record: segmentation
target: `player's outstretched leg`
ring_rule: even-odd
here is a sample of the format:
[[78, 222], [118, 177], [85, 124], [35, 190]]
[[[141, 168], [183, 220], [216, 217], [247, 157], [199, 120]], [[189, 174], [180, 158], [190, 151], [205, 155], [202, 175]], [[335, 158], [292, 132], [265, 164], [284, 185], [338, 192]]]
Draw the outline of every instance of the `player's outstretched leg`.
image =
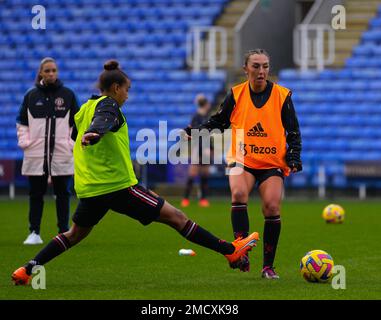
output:
[[181, 211], [171, 205], [167, 202], [165, 202], [160, 212], [158, 222], [164, 223], [174, 228], [184, 237], [190, 241], [202, 246], [223, 254], [226, 257], [230, 264], [239, 262], [253, 247], [255, 247], [259, 239], [259, 235], [256, 231], [245, 238], [239, 238], [231, 243], [218, 238], [191, 220]]
[[31, 276], [33, 267], [37, 265], [43, 265], [78, 243], [88, 235], [93, 227], [81, 227], [73, 223], [73, 224], [69, 231], [65, 233], [60, 234], [55, 237], [37, 254], [35, 258], [31, 260], [25, 265], [19, 268], [13, 272], [12, 276], [12, 280], [15, 285], [26, 285], [30, 283], [32, 276]]

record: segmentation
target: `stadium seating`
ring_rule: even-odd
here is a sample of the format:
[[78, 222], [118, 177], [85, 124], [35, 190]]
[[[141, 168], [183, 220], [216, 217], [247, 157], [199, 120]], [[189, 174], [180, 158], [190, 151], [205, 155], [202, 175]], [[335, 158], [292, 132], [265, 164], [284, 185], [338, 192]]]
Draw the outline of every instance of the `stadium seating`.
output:
[[38, 2], [46, 8], [46, 30], [34, 30], [31, 26], [32, 15], [31, 10], [36, 2], [31, 0], [0, 1], [0, 4], [0, 104], [0, 159], [22, 159], [22, 151], [17, 148], [15, 125], [15, 120], [25, 92], [32, 86], [39, 63], [43, 57], [52, 56], [57, 60], [61, 79], [70, 88], [75, 91], [80, 104], [84, 103], [93, 93], [97, 93], [95, 84], [104, 62], [111, 58], [117, 58], [132, 80], [129, 100], [124, 110], [128, 118], [133, 158], [138, 144], [134, 141], [138, 130], [147, 126], [157, 132], [159, 120], [168, 120], [168, 132], [172, 129], [185, 127], [190, 120], [190, 115], [195, 111], [194, 100], [196, 94], [203, 92], [211, 101], [215, 100], [217, 94], [224, 88], [225, 72], [221, 71], [211, 76], [204, 72], [194, 73], [186, 69], [186, 33], [193, 26], [210, 26], [222, 11], [227, 0], [48, 0]]
[[[324, 165], [326, 169], [328, 184], [339, 188], [349, 186], [344, 173], [344, 166], [347, 161], [360, 160], [374, 160], [381, 161], [381, 5], [377, 16], [369, 22], [369, 30], [363, 33], [360, 44], [353, 48], [353, 54], [347, 60], [344, 68], [339, 70], [327, 69], [321, 72], [310, 71], [304, 72], [289, 69], [280, 71], [280, 83], [293, 91], [293, 99], [300, 123], [303, 142], [303, 160], [305, 164], [304, 172], [290, 179], [290, 184], [295, 186], [318, 185], [318, 174], [319, 166]], [[373, 182], [377, 187], [381, 187], [380, 182]]]
[[[226, 75], [223, 70], [209, 76], [206, 72], [194, 73], [186, 69], [186, 33], [193, 25], [211, 26], [229, 0], [42, 0], [37, 3], [46, 7], [47, 16], [46, 30], [32, 30], [31, 25], [33, 0], [6, 0], [0, 2], [0, 119], [0, 159], [22, 159], [22, 152], [17, 146], [15, 126], [15, 119], [25, 92], [32, 86], [40, 60], [44, 57], [51, 56], [57, 60], [61, 78], [76, 94], [80, 104], [86, 101], [91, 94], [97, 92], [95, 83], [106, 59], [117, 58], [132, 80], [130, 95], [124, 111], [128, 119], [132, 153], [133, 158], [140, 143], [135, 138], [140, 128], [148, 128], [158, 133], [159, 121], [168, 121], [168, 131], [187, 125], [194, 110], [194, 96], [202, 91], [212, 102], [224, 87]], [[279, 75], [281, 84], [291, 89], [302, 131], [304, 171], [285, 181], [296, 187], [315, 186], [319, 184], [318, 176], [319, 166], [325, 166], [328, 184], [339, 188], [349, 186], [344, 174], [344, 162], [358, 159], [381, 160], [381, 6], [377, 16], [369, 21], [369, 30], [363, 33], [360, 44], [355, 47], [344, 68], [339, 70], [327, 69], [321, 72], [308, 71], [302, 73], [296, 70], [282, 70]]]

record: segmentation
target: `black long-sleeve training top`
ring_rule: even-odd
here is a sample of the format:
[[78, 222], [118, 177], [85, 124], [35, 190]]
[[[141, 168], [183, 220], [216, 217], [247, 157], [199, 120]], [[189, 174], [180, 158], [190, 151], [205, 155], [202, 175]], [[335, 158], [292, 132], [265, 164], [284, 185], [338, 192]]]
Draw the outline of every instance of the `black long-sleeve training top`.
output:
[[[119, 107], [116, 101], [112, 97], [107, 97], [99, 102], [96, 107], [92, 121], [90, 126], [85, 133], [89, 133], [90, 132], [99, 134], [101, 137], [110, 131], [115, 133], [123, 125], [125, 121], [123, 117], [122, 112]], [[75, 127], [72, 135], [72, 139], [75, 140], [77, 136], [77, 131]], [[95, 100], [100, 98], [101, 96], [94, 95], [90, 98]], [[89, 143], [93, 144], [97, 143], [100, 139], [94, 139]]]

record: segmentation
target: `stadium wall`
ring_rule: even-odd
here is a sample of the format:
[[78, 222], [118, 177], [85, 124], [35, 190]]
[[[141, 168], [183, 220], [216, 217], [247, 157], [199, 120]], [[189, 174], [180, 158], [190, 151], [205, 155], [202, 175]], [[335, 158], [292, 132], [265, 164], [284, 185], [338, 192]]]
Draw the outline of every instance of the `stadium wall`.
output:
[[304, 20], [303, 23], [310, 24], [330, 24], [332, 19], [332, 8], [336, 5], [341, 5], [345, 2], [342, 0], [319, 0], [314, 2], [314, 4], [309, 13]]
[[[280, 1], [258, 1], [252, 13], [247, 19], [238, 35], [239, 39], [245, 39], [244, 41], [240, 41], [240, 45], [236, 50], [238, 56], [237, 61], [240, 55], [241, 59], [245, 51], [255, 48], [265, 48], [271, 56], [272, 72], [277, 74], [280, 69], [289, 68], [293, 68], [293, 29], [297, 23], [296, 18], [296, 4], [295, 0], [284, 0]], [[280, 13], [274, 16], [274, 12]]]

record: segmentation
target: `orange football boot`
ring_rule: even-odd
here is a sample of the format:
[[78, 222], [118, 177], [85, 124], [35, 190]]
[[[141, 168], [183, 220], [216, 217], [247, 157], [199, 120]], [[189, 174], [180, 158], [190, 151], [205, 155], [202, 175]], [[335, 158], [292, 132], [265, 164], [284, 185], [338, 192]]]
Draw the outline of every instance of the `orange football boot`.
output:
[[183, 207], [187, 207], [191, 204], [190, 203], [189, 199], [184, 198], [183, 200], [182, 198], [181, 205]]
[[27, 274], [26, 272], [26, 268], [25, 267], [21, 267], [12, 273], [12, 281], [13, 281], [15, 285], [27, 285], [29, 284], [31, 279], [32, 279], [32, 276]]
[[246, 254], [246, 253], [252, 249], [252, 247], [256, 247], [259, 236], [258, 232], [254, 232], [247, 237], [245, 238], [240, 237], [233, 241], [232, 243], [235, 248], [235, 250], [232, 254], [228, 255], [225, 255], [225, 256], [229, 262], [230, 265], [234, 264], [240, 261]]
[[200, 207], [209, 207], [210, 205], [209, 201], [206, 199], [200, 199], [199, 204]]

